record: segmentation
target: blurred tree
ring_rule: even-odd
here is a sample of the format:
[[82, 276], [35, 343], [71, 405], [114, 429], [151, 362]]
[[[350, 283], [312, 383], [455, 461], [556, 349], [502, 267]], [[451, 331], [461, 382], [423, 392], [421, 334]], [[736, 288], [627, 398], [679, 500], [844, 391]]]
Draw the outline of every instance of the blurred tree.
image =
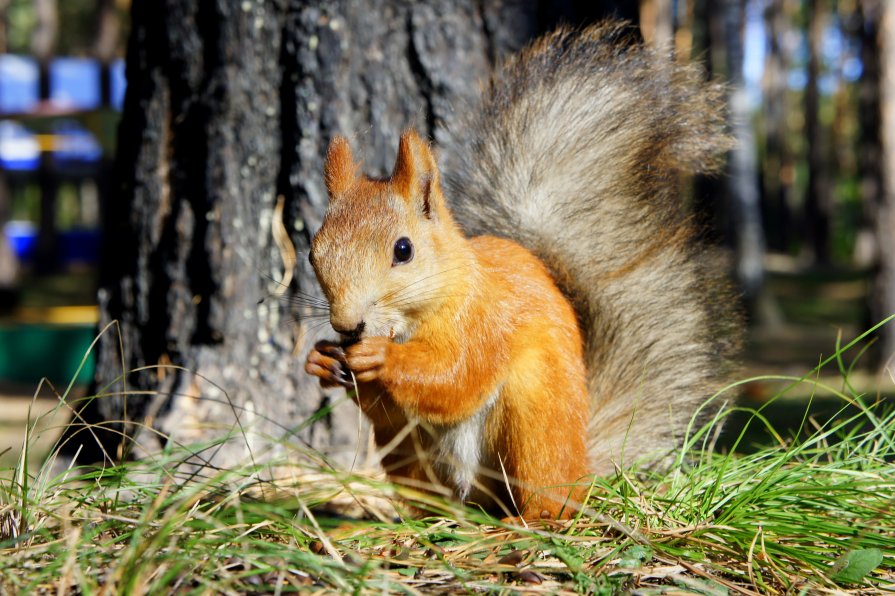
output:
[[819, 264], [829, 264], [831, 243], [832, 181], [830, 174], [831, 164], [827, 129], [821, 120], [820, 103], [820, 80], [822, 65], [824, 30], [828, 17], [829, 5], [825, 0], [808, 0], [808, 77], [805, 92], [805, 130], [809, 173], [805, 201], [805, 231], [808, 242], [807, 246], [815, 262]]
[[[55, 226], [58, 184], [57, 178], [53, 171], [54, 165], [49, 151], [43, 151], [41, 155], [38, 177], [40, 189], [40, 213], [37, 242], [35, 252], [35, 264], [38, 271], [45, 273], [55, 269], [57, 262], [57, 240]], [[59, 18], [56, 0], [34, 0], [36, 23], [32, 33], [31, 49], [39, 64], [39, 98], [43, 101], [50, 99], [50, 63], [55, 53], [58, 40]]]
[[19, 287], [19, 262], [3, 231], [6, 224], [9, 220], [10, 214], [10, 198], [5, 173], [0, 170], [0, 313], [4, 313], [15, 306], [18, 299]]
[[[58, 55], [73, 56], [87, 56], [92, 54], [103, 26], [97, 19], [97, 14], [112, 11], [119, 23], [125, 22], [130, 0], [65, 0], [61, 2], [49, 2], [45, 0], [0, 0], [0, 20], [7, 23], [5, 46], [2, 50], [12, 53], [29, 53], [34, 51], [33, 44], [34, 35], [38, 30], [45, 31], [45, 25], [42, 21], [50, 4], [54, 4], [57, 26], [54, 38], [55, 51]], [[103, 39], [113, 44], [116, 56], [123, 55], [124, 40], [120, 34], [113, 39], [107, 37]], [[62, 23], [63, 27], [58, 27], [58, 23]], [[0, 32], [1, 39], [4, 32]]]
[[791, 207], [795, 170], [789, 145], [787, 117], [789, 108], [787, 101], [787, 78], [790, 61], [785, 37], [789, 30], [786, 0], [770, 0], [765, 7], [764, 18], [768, 41], [764, 67], [763, 86], [763, 114], [764, 158], [761, 162], [762, 178], [762, 193], [765, 209], [764, 225], [769, 248], [785, 253], [793, 243]]
[[[122, 455], [120, 430], [134, 436], [143, 425], [161, 433], [141, 432], [139, 449], [158, 449], [166, 440], [191, 442], [238, 430], [236, 439], [198, 459], [227, 464], [263, 449], [268, 438], [292, 433], [312, 447], [353, 453], [357, 440], [357, 411], [350, 404], [331, 410], [331, 396], [302, 371], [307, 348], [328, 329], [326, 318], [312, 308], [320, 293], [304, 255], [327, 202], [322, 177], [322, 161], [329, 139], [336, 133], [349, 134], [369, 174], [389, 173], [402, 129], [411, 125], [440, 144], [443, 167], [450, 167], [455, 146], [449, 130], [458, 113], [474, 103], [493, 62], [560, 20], [578, 23], [599, 15], [594, 3], [482, 3], [474, 0], [409, 3], [402, 0], [372, 0], [360, 11], [356, 2], [292, 1], [234, 3], [229, 0], [170, 0], [133, 3], [127, 69], [129, 85], [120, 129], [117, 168], [120, 181], [109, 204], [99, 294], [102, 326], [118, 320], [122, 344], [114, 332], [103, 337], [98, 350], [97, 385], [105, 394], [87, 404], [82, 419], [111, 429], [98, 438], [108, 454]], [[90, 436], [74, 425], [68, 431], [70, 455]], [[283, 291], [285, 300], [259, 300]], [[320, 423], [302, 426], [316, 415]], [[619, 8], [607, 2], [606, 12]]]
[[862, 0], [858, 4], [859, 16], [857, 26], [861, 49], [862, 72], [858, 87], [859, 152], [858, 157], [859, 184], [863, 216], [857, 232], [855, 261], [860, 266], [867, 267], [876, 266], [879, 258], [879, 248], [876, 236], [875, 224], [883, 195], [880, 92], [881, 86], [879, 31], [881, 12], [881, 0]]
[[724, 69], [729, 87], [731, 132], [737, 140], [736, 147], [729, 153], [729, 174], [727, 191], [729, 207], [730, 233], [735, 242], [737, 278], [748, 301], [753, 302], [760, 296], [764, 281], [764, 259], [765, 242], [761, 219], [756, 140], [751, 121], [751, 108], [744, 78], [744, 25], [747, 0], [726, 0], [718, 7], [709, 7], [711, 23], [711, 42], [715, 65]]
[[9, 24], [8, 11], [10, 0], [0, 0], [0, 53], [8, 53], [8, 30]]
[[93, 17], [95, 26], [90, 29], [96, 31], [92, 54], [100, 60], [103, 64], [107, 64], [119, 56], [123, 37], [121, 33], [121, 17], [115, 0], [97, 0]]
[[641, 31], [646, 41], [658, 47], [673, 48], [674, 28], [674, 17], [672, 0], [640, 0], [639, 18]]
[[[719, 16], [719, 4], [710, 0], [693, 0], [691, 27], [692, 55], [704, 61], [708, 77], [726, 81], [727, 60], [723, 29], [724, 21]], [[727, 197], [727, 181], [723, 177], [698, 175], [693, 182], [693, 192], [694, 212], [701, 226], [705, 228], [712, 237], [722, 239], [732, 247], [730, 230], [730, 205], [728, 200], [718, 200]]]
[[[884, 194], [876, 218], [877, 237], [880, 244], [879, 256], [880, 260], [876, 284], [877, 298], [877, 315], [879, 319], [895, 314], [895, 6], [890, 0], [882, 0], [880, 8], [880, 24], [877, 37], [880, 59], [880, 91], [882, 154], [881, 165]], [[895, 375], [895, 323], [890, 323], [881, 331], [883, 363], [889, 366], [890, 374]]]

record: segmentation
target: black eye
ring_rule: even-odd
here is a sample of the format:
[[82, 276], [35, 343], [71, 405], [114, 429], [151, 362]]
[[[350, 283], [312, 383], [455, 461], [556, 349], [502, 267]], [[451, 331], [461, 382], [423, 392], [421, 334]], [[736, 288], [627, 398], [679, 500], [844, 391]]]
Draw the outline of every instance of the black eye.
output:
[[393, 266], [409, 262], [413, 257], [413, 246], [409, 238], [403, 237], [395, 241], [394, 250]]

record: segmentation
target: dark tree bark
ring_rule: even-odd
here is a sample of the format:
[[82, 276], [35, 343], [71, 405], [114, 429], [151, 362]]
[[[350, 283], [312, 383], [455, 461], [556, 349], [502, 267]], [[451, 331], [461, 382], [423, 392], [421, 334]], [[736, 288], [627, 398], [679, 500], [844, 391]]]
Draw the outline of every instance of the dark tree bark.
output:
[[[103, 422], [112, 431], [101, 436], [102, 447], [114, 458], [132, 450], [115, 433], [139, 434], [137, 453], [156, 449], [167, 440], [188, 443], [232, 431], [236, 438], [199, 458], [225, 465], [263, 454], [271, 442], [285, 435], [323, 452], [353, 454], [358, 435], [357, 409], [339, 393], [324, 393], [302, 369], [308, 347], [330, 327], [306, 305], [305, 295], [319, 298], [319, 290], [304, 256], [327, 203], [321, 164], [329, 140], [336, 132], [350, 136], [369, 174], [383, 175], [391, 169], [401, 130], [411, 125], [440, 145], [442, 168], [449, 168], [454, 159], [451, 127], [458, 113], [474, 104], [494, 61], [542, 31], [545, 6], [536, 3], [372, 0], [361, 11], [356, 2], [232, 2], [228, 0], [134, 1], [127, 71], [129, 84], [119, 136], [118, 183], [106, 214], [107, 238], [99, 290], [101, 326], [118, 320], [124, 352], [114, 331], [103, 337], [98, 354], [97, 386], [102, 393], [82, 414], [87, 422]], [[274, 282], [295, 274], [282, 300], [259, 300], [282, 289]], [[72, 429], [69, 453], [89, 435]], [[289, 257], [293, 246], [298, 256], [294, 271]], [[575, 15], [556, 8], [556, 15]]]

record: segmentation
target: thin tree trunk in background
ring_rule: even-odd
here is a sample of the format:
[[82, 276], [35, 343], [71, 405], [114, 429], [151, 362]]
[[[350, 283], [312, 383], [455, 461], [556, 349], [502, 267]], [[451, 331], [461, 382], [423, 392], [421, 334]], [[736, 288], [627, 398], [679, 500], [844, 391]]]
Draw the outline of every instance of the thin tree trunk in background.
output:
[[[104, 336], [98, 351], [97, 386], [105, 392], [82, 413], [86, 422], [102, 422], [113, 429], [100, 437], [103, 450], [115, 457], [132, 450], [115, 432], [139, 432], [137, 454], [158, 449], [167, 441], [189, 443], [232, 432], [236, 438], [199, 459], [225, 466], [265, 452], [282, 437], [349, 461], [358, 448], [358, 411], [341, 391], [324, 391], [302, 369], [307, 350], [320, 337], [331, 335], [326, 317], [305, 308], [299, 294], [321, 297], [306, 257], [310, 237], [320, 224], [327, 201], [321, 166], [328, 142], [337, 132], [349, 136], [368, 173], [381, 176], [390, 172], [401, 130], [412, 125], [439, 145], [442, 168], [449, 168], [454, 159], [451, 126], [458, 114], [474, 105], [493, 62], [541, 32], [545, 6], [442, 0], [416, 4], [397, 0], [370, 0], [361, 10], [355, 2], [297, 1], [234, 3], [227, 0], [133, 2], [127, 70], [129, 84], [119, 135], [116, 193], [109, 201], [99, 296], [102, 326], [118, 320], [124, 352], [114, 331]], [[69, 455], [82, 443], [91, 448], [87, 434], [72, 426], [67, 443]], [[285, 288], [270, 280], [291, 279], [283, 300], [263, 299]], [[557, 19], [575, 21], [564, 5], [550, 9]], [[294, 247], [298, 257], [294, 271], [289, 254]], [[81, 459], [100, 457], [98, 448]]]
[[95, 11], [96, 35], [93, 51], [94, 56], [103, 64], [107, 64], [117, 57], [120, 36], [121, 25], [116, 5], [116, 0], [98, 0]]
[[674, 44], [675, 54], [678, 60], [682, 62], [691, 62], [694, 58], [693, 48], [694, 46], [695, 8], [696, 0], [680, 0], [677, 4], [677, 12], [676, 19], [677, 25], [674, 34]]
[[4, 228], [10, 217], [11, 203], [5, 172], [0, 172], [0, 313], [3, 313], [15, 306], [18, 298], [19, 266], [18, 260], [4, 233]]
[[[692, 34], [693, 54], [703, 62], [709, 79], [727, 80], [727, 51], [724, 30], [724, 11], [718, 2], [711, 0], [693, 0], [693, 10], [695, 17], [692, 24]], [[723, 240], [727, 248], [733, 249], [733, 242], [730, 219], [730, 203], [727, 199], [727, 179], [722, 176], [697, 175], [693, 182], [693, 210], [700, 226], [710, 231], [712, 237]]]
[[764, 131], [766, 147], [763, 163], [763, 196], [765, 200], [765, 228], [768, 247], [781, 252], [786, 252], [792, 244], [792, 218], [790, 209], [795, 170], [787, 138], [787, 88], [788, 60], [784, 38], [787, 32], [786, 17], [783, 5], [785, 0], [772, 0], [765, 8], [765, 20], [768, 42], [763, 81], [764, 101]]
[[805, 201], [805, 231], [808, 242], [808, 247], [815, 263], [828, 264], [830, 259], [830, 234], [832, 202], [829, 153], [823, 124], [820, 119], [820, 94], [819, 83], [821, 64], [823, 33], [827, 15], [826, 4], [823, 0], [809, 0], [808, 47], [809, 51], [808, 76], [805, 92], [805, 130], [809, 173]]
[[[880, 102], [881, 108], [882, 166], [884, 195], [876, 220], [877, 237], [880, 243], [880, 261], [876, 287], [878, 298], [878, 319], [895, 314], [895, 7], [892, 2], [883, 0], [878, 38], [880, 61]], [[895, 376], [895, 321], [884, 327], [881, 332], [881, 349], [883, 363], [888, 366], [889, 374]]]
[[644, 40], [648, 43], [661, 48], [674, 48], [674, 18], [672, 0], [640, 0], [640, 27]]
[[882, 2], [878, 0], [863, 0], [858, 4], [859, 16], [857, 36], [861, 44], [862, 75], [858, 85], [858, 108], [859, 138], [858, 169], [862, 210], [862, 219], [857, 230], [854, 257], [857, 265], [863, 267], [875, 267], [879, 260], [879, 247], [875, 224], [883, 196], [880, 92], [881, 88], [879, 29]]
[[[726, 55], [730, 102], [730, 114], [732, 132], [738, 143], [729, 155], [730, 171], [728, 185], [732, 230], [735, 241], [737, 261], [737, 276], [747, 301], [754, 301], [760, 294], [764, 281], [764, 262], [765, 242], [761, 219], [758, 179], [756, 142], [751, 122], [751, 111], [743, 73], [744, 47], [744, 31], [746, 0], [726, 0], [723, 16], [723, 32], [726, 42]], [[717, 43], [714, 36], [711, 44]]]
[[[58, 183], [50, 152], [44, 150], [41, 154], [38, 176], [40, 191], [40, 211], [37, 242], [35, 252], [35, 264], [38, 272], [51, 272], [57, 266], [57, 241], [55, 227], [56, 196], [58, 189]], [[49, 100], [50, 95], [49, 67], [55, 51], [58, 39], [58, 8], [55, 0], [34, 0], [35, 22], [31, 40], [31, 49], [39, 64], [39, 98], [43, 101]]]
[[56, 0], [33, 0], [35, 24], [32, 32], [31, 45], [32, 54], [41, 62], [49, 61], [55, 50], [58, 38], [58, 11]]
[[0, 0], [0, 53], [7, 53], [8, 22], [7, 11], [10, 1], [11, 0]]
[[[98, 0], [95, 11], [96, 36], [93, 46], [93, 55], [101, 64], [101, 100], [103, 105], [108, 106], [111, 101], [111, 84], [109, 66], [118, 56], [121, 23], [116, 5], [116, 0]], [[105, 163], [102, 168], [101, 176], [110, 169]], [[104, 161], [107, 159], [104, 154]]]

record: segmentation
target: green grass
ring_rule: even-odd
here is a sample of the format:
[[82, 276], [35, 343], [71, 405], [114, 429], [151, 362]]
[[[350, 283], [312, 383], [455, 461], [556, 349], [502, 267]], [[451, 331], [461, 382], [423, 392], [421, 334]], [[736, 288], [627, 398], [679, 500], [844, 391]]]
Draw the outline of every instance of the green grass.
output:
[[[35, 471], [21, 463], [0, 486], [0, 593], [175, 593], [398, 592], [515, 591], [615, 593], [777, 593], [810, 594], [826, 591], [881, 593], [895, 590], [895, 413], [881, 400], [854, 393], [847, 380], [850, 368], [842, 359], [849, 343], [803, 379], [776, 378], [786, 385], [768, 405], [798, 387], [813, 386], [821, 368], [842, 371], [842, 386], [824, 388], [841, 398], [842, 409], [831, 417], [816, 420], [806, 414], [791, 437], [778, 434], [761, 409], [751, 410], [746, 427], [736, 433], [730, 451], [715, 450], [721, 421], [739, 410], [732, 407], [704, 428], [692, 428], [677, 465], [663, 474], [628, 470], [593, 482], [589, 510], [570, 522], [544, 522], [526, 527], [510, 527], [480, 512], [394, 486], [374, 478], [326, 466], [320, 456], [290, 443], [287, 459], [226, 470], [182, 466], [200, 446], [173, 448], [144, 460], [99, 469], [79, 467], [51, 477], [49, 464]], [[740, 444], [757, 425], [769, 432], [775, 443], [741, 454]], [[406, 515], [408, 503], [428, 512], [421, 516]]]

